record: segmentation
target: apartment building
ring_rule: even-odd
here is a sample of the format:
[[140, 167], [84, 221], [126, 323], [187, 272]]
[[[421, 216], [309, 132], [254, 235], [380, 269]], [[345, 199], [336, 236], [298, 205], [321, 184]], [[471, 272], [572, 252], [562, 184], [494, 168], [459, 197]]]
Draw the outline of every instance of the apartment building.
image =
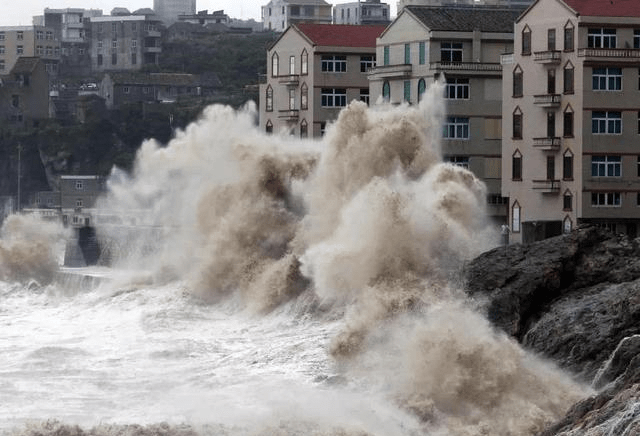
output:
[[16, 128], [36, 125], [39, 121], [49, 117], [49, 77], [43, 60], [37, 57], [23, 57], [17, 59], [9, 75], [0, 75], [0, 124]]
[[40, 57], [43, 61], [47, 72], [52, 75], [57, 74], [61, 53], [60, 40], [55, 37], [54, 29], [49, 27], [37, 25], [30, 26], [0, 26], [0, 74], [7, 74], [14, 66], [17, 60], [21, 57]]
[[161, 36], [160, 27], [161, 23], [151, 9], [135, 11], [133, 15], [117, 15], [89, 17], [89, 28], [91, 67], [93, 72], [139, 70], [146, 65], [157, 65], [161, 51]]
[[323, 135], [327, 124], [336, 119], [341, 109], [354, 99], [369, 102], [369, 91], [367, 73], [375, 64], [375, 41], [386, 26], [364, 26], [299, 23], [288, 28], [267, 52], [267, 82], [260, 85], [260, 127], [267, 132], [285, 131], [301, 137], [318, 137]]
[[184, 15], [196, 15], [196, 0], [154, 0], [153, 5], [153, 9], [161, 21], [167, 26], [172, 24], [177, 21], [179, 16]]
[[355, 2], [336, 4], [333, 10], [333, 24], [348, 24], [363, 25], [368, 24], [373, 25], [378, 24], [383, 25], [387, 25], [391, 22], [389, 5], [378, 0], [366, 0], [363, 2]]
[[60, 41], [61, 54], [59, 68], [60, 74], [79, 75], [85, 75], [90, 74], [91, 64], [91, 58], [89, 52], [89, 39], [85, 28], [84, 19], [89, 17], [102, 16], [102, 10], [98, 9], [88, 9], [75, 8], [55, 9], [45, 8], [43, 17], [45, 26], [52, 29], [54, 38]]
[[513, 24], [522, 10], [508, 8], [459, 6], [446, 8], [427, 6], [407, 6], [377, 39], [377, 54], [378, 64], [369, 76], [372, 101], [382, 101], [394, 104], [419, 102], [427, 87], [437, 80], [446, 82], [445, 97], [447, 115], [443, 131], [442, 147], [444, 159], [469, 169], [486, 184], [488, 193], [487, 205], [488, 213], [497, 224], [506, 222], [507, 211], [506, 200], [501, 191], [502, 79], [501, 55], [513, 51]]
[[332, 5], [323, 0], [271, 0], [268, 4], [262, 7], [262, 15], [263, 29], [279, 32], [284, 32], [290, 25], [304, 22], [318, 24], [332, 24]]
[[594, 223], [633, 236], [637, 235], [640, 216], [640, 2], [599, 0], [538, 0], [516, 21], [514, 54], [503, 58], [503, 118], [508, 121], [503, 124], [503, 193], [510, 198], [509, 210], [512, 241], [530, 242], [569, 231], [579, 223]]

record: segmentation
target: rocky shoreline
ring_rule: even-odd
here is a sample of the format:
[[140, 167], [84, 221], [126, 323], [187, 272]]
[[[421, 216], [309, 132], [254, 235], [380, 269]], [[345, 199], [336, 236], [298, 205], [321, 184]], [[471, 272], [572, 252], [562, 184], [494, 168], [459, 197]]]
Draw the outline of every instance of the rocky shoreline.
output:
[[601, 228], [584, 226], [569, 234], [526, 245], [516, 244], [491, 250], [472, 260], [465, 268], [465, 277], [470, 296], [479, 302], [494, 325], [516, 338], [524, 347], [550, 359], [575, 376], [577, 380], [591, 384], [598, 391], [595, 395], [574, 405], [564, 418], [548, 427], [540, 436], [584, 436], [606, 435], [627, 436], [640, 435], [640, 239], [631, 240], [623, 235], [615, 235]]

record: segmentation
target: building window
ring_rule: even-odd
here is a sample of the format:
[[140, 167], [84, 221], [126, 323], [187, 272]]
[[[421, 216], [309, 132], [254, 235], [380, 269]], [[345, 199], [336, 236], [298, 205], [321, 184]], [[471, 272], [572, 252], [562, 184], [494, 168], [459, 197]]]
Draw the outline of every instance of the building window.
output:
[[574, 29], [573, 24], [569, 22], [567, 24], [564, 29], [564, 51], [573, 51], [574, 49]]
[[18, 31], [16, 35], [16, 39], [19, 40], [23, 40], [24, 38], [24, 33], [22, 31]]
[[411, 84], [410, 80], [405, 80], [403, 83], [403, 100], [406, 102], [410, 103], [411, 99], [411, 91], [410, 93], [411, 88]]
[[326, 55], [321, 57], [321, 71], [326, 72], [347, 72], [347, 63], [345, 55]]
[[512, 156], [512, 180], [517, 181], [521, 181], [522, 179], [522, 157], [521, 153], [517, 150], [516, 151]]
[[132, 65], [136, 65], [137, 63], [137, 55], [136, 53], [132, 53], [131, 56], [131, 61]]
[[609, 91], [614, 90], [621, 90], [622, 84], [622, 68], [616, 67], [607, 67], [603, 68], [593, 68], [592, 73], [592, 90], [605, 90]]
[[573, 154], [570, 150], [566, 150], [563, 156], [563, 180], [573, 180]]
[[591, 173], [592, 177], [621, 177], [621, 156], [610, 155], [612, 156], [592, 156], [591, 161]]
[[426, 83], [424, 79], [422, 77], [418, 82], [418, 88], [417, 92], [418, 96], [418, 100], [419, 102], [422, 101], [423, 96], [426, 91]]
[[44, 39], [44, 32], [40, 30], [36, 32], [36, 39], [40, 40]]
[[634, 48], [636, 49], [640, 48], [640, 31], [639, 29], [635, 29], [637, 30], [634, 30]]
[[37, 46], [36, 47], [36, 54], [37, 56], [41, 56], [45, 53], [44, 52], [43, 46], [39, 45]]
[[16, 48], [16, 53], [17, 55], [21, 55], [24, 54], [24, 47], [22, 45], [18, 45]]
[[515, 233], [519, 233], [520, 231], [520, 215], [521, 209], [519, 204], [517, 200], [513, 203], [512, 209], [511, 220], [511, 231]]
[[512, 134], [513, 139], [522, 139], [522, 127], [523, 117], [522, 112], [518, 106], [512, 114], [513, 120], [512, 124], [513, 136]]
[[124, 87], [123, 88], [123, 93], [126, 94], [130, 94], [130, 87], [126, 86]]
[[97, 65], [99, 66], [103, 65], [103, 56], [102, 54], [98, 54], [97, 57]]
[[143, 87], [142, 91], [144, 95], [145, 94], [149, 94], [150, 92], [150, 88], [148, 87]]
[[132, 39], [131, 42], [131, 47], [132, 49], [136, 49], [137, 47], [137, 42], [139, 42], [135, 39]]
[[521, 54], [524, 55], [530, 55], [531, 53], [531, 29], [527, 26], [526, 25], [522, 32], [522, 43]]
[[294, 88], [290, 88], [289, 91], [289, 110], [295, 110], [296, 94], [296, 89]]
[[555, 156], [551, 155], [547, 155], [546, 159], [547, 163], [547, 167], [546, 178], [547, 180], [551, 181], [555, 180]]
[[604, 28], [588, 28], [588, 39], [587, 44], [589, 48], [616, 48], [617, 42], [616, 29]]
[[117, 55], [118, 54], [114, 53], [113, 52], [111, 61], [112, 65], [116, 65], [117, 63]]
[[563, 114], [563, 137], [574, 137], [573, 129], [574, 119], [574, 115], [571, 107], [569, 105], [565, 110]]
[[564, 94], [574, 94], [574, 68], [571, 63], [567, 63], [563, 71], [563, 90]]
[[556, 49], [556, 33], [555, 29], [548, 29], [548, 45], [547, 50], [550, 51], [555, 51]]
[[390, 64], [390, 50], [389, 46], [384, 46], [383, 49], [383, 65], [385, 65], [385, 66]]
[[426, 62], [426, 44], [423, 40], [423, 42], [419, 42], [419, 63], [420, 65], [424, 65]]
[[306, 50], [307, 49], [304, 49], [301, 55], [301, 74], [303, 75], [307, 75], [308, 73], [308, 54]]
[[137, 30], [137, 23], [133, 22], [132, 24], [131, 22], [131, 28], [132, 32], [136, 32]]
[[462, 62], [462, 54], [463, 46], [461, 42], [441, 42], [441, 62]]
[[301, 122], [300, 127], [300, 137], [303, 138], [307, 138], [308, 136], [308, 125], [305, 119], [304, 118]]
[[266, 133], [273, 133], [273, 125], [271, 121], [269, 120], [268, 120], [265, 126], [265, 129]]
[[592, 192], [591, 197], [591, 205], [595, 207], [621, 207], [621, 196], [620, 192]]
[[115, 22], [110, 23], [112, 24], [112, 33], [114, 33], [114, 35], [117, 31], [117, 23]]
[[411, 59], [410, 44], [406, 43], [408, 44], [404, 44], [404, 63], [407, 64], [411, 64]]
[[469, 157], [467, 156], [448, 156], [447, 161], [457, 166], [459, 166], [466, 169], [469, 169]]
[[469, 117], [448, 117], [445, 122], [443, 127], [444, 127], [443, 137], [449, 139], [469, 139]]
[[384, 81], [382, 89], [382, 95], [384, 100], [388, 102], [389, 100], [390, 102], [390, 85], [388, 81]]
[[278, 77], [279, 71], [279, 58], [276, 52], [272, 56], [272, 77]]
[[346, 107], [346, 89], [334, 88], [322, 88], [321, 93], [321, 107]]
[[49, 40], [53, 40], [53, 32], [51, 31], [47, 31], [46, 34], [46, 39]]
[[4, 31], [0, 31], [0, 41], [4, 41], [5, 39], [5, 33]]
[[372, 69], [375, 65], [375, 56], [361, 56], [360, 59], [360, 71], [364, 73], [365, 73]]
[[370, 96], [369, 89], [367, 88], [361, 88], [360, 91], [360, 100], [368, 105], [369, 105], [370, 101]]
[[76, 180], [75, 183], [75, 189], [78, 190], [82, 190], [84, 189], [84, 185], [82, 180]]
[[0, 47], [0, 55], [4, 55], [5, 53], [5, 46], [3, 45], [1, 46]]
[[445, 98], [450, 99], [469, 99], [469, 78], [446, 78], [445, 94]]
[[563, 211], [571, 211], [572, 209], [572, 199], [573, 197], [570, 192], [566, 192], [563, 197]]
[[2, 59], [0, 59], [0, 71], [4, 71], [5, 69], [5, 61]]
[[597, 134], [621, 134], [622, 130], [621, 123], [622, 121], [621, 116], [621, 112], [615, 111], [592, 111], [592, 133]]
[[514, 98], [523, 96], [523, 71], [519, 65], [513, 70], [513, 96]]
[[548, 70], [547, 71], [547, 94], [555, 94], [556, 92], [556, 73], [555, 69], [550, 69]]
[[289, 73], [290, 75], [294, 75], [295, 73], [295, 56], [290, 56]]
[[265, 98], [266, 106], [266, 111], [269, 112], [273, 111], [273, 88], [269, 84], [266, 89], [266, 100]]
[[553, 138], [556, 136], [555, 133], [555, 122], [556, 118], [555, 116], [555, 112], [548, 112], [547, 115], [547, 137], [549, 138]]
[[81, 199], [76, 199], [76, 203], [75, 204], [76, 208], [82, 208], [83, 206], [83, 200]]
[[301, 87], [301, 100], [300, 109], [303, 110], [307, 110], [308, 108], [308, 86], [304, 82]]

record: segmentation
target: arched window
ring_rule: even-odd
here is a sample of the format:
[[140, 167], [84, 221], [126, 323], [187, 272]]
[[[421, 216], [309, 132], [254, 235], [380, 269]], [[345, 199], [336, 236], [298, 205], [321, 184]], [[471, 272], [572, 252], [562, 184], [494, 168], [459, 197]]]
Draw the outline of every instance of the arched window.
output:
[[272, 56], [272, 77], [278, 77], [279, 73], [279, 58], [277, 53], [274, 53]]
[[566, 234], [571, 232], [573, 227], [573, 224], [571, 218], [568, 216], [566, 216], [563, 221], [563, 232]]
[[265, 109], [268, 113], [269, 112], [273, 111], [273, 88], [269, 84], [266, 89], [265, 104]]
[[574, 135], [573, 130], [574, 132], [574, 115], [572, 107], [568, 104], [563, 113], [563, 137], [573, 137]]
[[269, 133], [273, 133], [273, 125], [271, 121], [269, 119], [266, 124], [266, 132]]
[[303, 83], [301, 87], [301, 97], [300, 110], [307, 110], [308, 108], [308, 88], [306, 84], [307, 83]]
[[300, 124], [300, 137], [303, 138], [307, 138], [308, 136], [308, 125], [306, 121], [306, 119], [303, 119]]
[[563, 71], [563, 94], [574, 94], [574, 66], [569, 60], [565, 65]]
[[570, 190], [568, 189], [564, 192], [563, 197], [563, 210], [566, 211], [571, 211], [572, 209], [572, 202], [573, 196]]
[[307, 49], [303, 49], [301, 56], [301, 75], [307, 75], [308, 73], [308, 54], [306, 50]]
[[564, 51], [573, 51], [574, 49], [574, 26], [572, 22], [571, 21], [567, 21], [564, 28]]
[[426, 92], [426, 83], [424, 79], [420, 79], [418, 82], [418, 101], [421, 101], [424, 93]]
[[390, 99], [390, 85], [388, 81], [386, 81], [383, 83], [382, 92], [382, 96], [384, 100], [388, 102]]
[[513, 71], [513, 97], [523, 97], [523, 71], [518, 64]]
[[517, 149], [512, 156], [512, 180], [517, 181], [522, 181], [522, 154]]
[[573, 164], [574, 156], [571, 150], [567, 149], [563, 154], [563, 179], [568, 181], [573, 180]]
[[512, 207], [511, 212], [511, 231], [514, 233], [519, 233], [520, 231], [521, 215], [521, 208], [518, 201], [517, 200], [513, 203]]
[[512, 115], [512, 135], [513, 139], [522, 139], [523, 131], [523, 117], [521, 109], [517, 106]]
[[531, 53], [531, 30], [528, 25], [525, 25], [524, 29], [523, 29], [521, 37], [522, 37], [522, 47], [521, 54], [524, 55], [530, 55]]

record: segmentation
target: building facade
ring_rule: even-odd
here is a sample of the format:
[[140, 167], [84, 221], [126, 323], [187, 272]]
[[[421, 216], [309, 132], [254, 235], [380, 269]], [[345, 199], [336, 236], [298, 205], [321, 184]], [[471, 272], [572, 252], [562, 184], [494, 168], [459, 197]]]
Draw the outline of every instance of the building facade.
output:
[[488, 193], [487, 206], [488, 213], [498, 224], [506, 221], [506, 200], [501, 190], [502, 80], [501, 55], [513, 49], [513, 24], [522, 10], [488, 7], [446, 7], [408, 6], [402, 10], [396, 19], [377, 40], [377, 66], [369, 76], [372, 101], [382, 101], [394, 104], [419, 102], [427, 88], [437, 79], [445, 82], [445, 99], [447, 115], [443, 131], [442, 151], [445, 160], [469, 169], [486, 184]]
[[0, 123], [16, 128], [27, 126], [32, 126], [42, 120], [49, 117], [49, 76], [46, 70], [44, 62], [39, 57], [19, 57], [9, 74], [0, 76]]
[[91, 66], [92, 72], [139, 70], [146, 65], [157, 65], [161, 51], [161, 33], [159, 29], [161, 23], [154, 14], [138, 15], [117, 15], [93, 17], [89, 18], [89, 29]]
[[0, 74], [6, 74], [12, 69], [16, 62], [21, 57], [40, 57], [44, 63], [46, 71], [52, 75], [56, 75], [58, 70], [61, 54], [60, 40], [55, 37], [54, 28], [36, 25], [31, 26], [0, 26]]
[[167, 26], [172, 24], [177, 21], [180, 15], [196, 15], [196, 0], [153, 0], [153, 9], [161, 21]]
[[335, 24], [376, 25], [374, 24], [386, 25], [390, 24], [391, 20], [390, 15], [390, 6], [378, 0], [367, 0], [363, 2], [356, 2], [336, 4], [333, 10], [333, 23]]
[[612, 230], [636, 236], [640, 222], [640, 48], [640, 2], [611, 2], [599, 0], [537, 0], [516, 23], [514, 53], [504, 58], [503, 118], [510, 121], [503, 123], [503, 193], [510, 198], [510, 222], [513, 241], [529, 242], [569, 231], [578, 223], [591, 223], [607, 226]]
[[270, 30], [278, 32], [283, 32], [292, 24], [301, 23], [328, 24], [332, 24], [332, 5], [323, 0], [271, 0], [268, 4], [262, 7], [262, 14], [263, 30]]
[[267, 82], [260, 85], [260, 128], [267, 132], [285, 132], [302, 137], [318, 137], [323, 135], [327, 124], [336, 119], [340, 110], [353, 100], [369, 101], [367, 71], [375, 65], [375, 39], [384, 30], [385, 26], [362, 26], [301, 23], [288, 28], [267, 52]]

